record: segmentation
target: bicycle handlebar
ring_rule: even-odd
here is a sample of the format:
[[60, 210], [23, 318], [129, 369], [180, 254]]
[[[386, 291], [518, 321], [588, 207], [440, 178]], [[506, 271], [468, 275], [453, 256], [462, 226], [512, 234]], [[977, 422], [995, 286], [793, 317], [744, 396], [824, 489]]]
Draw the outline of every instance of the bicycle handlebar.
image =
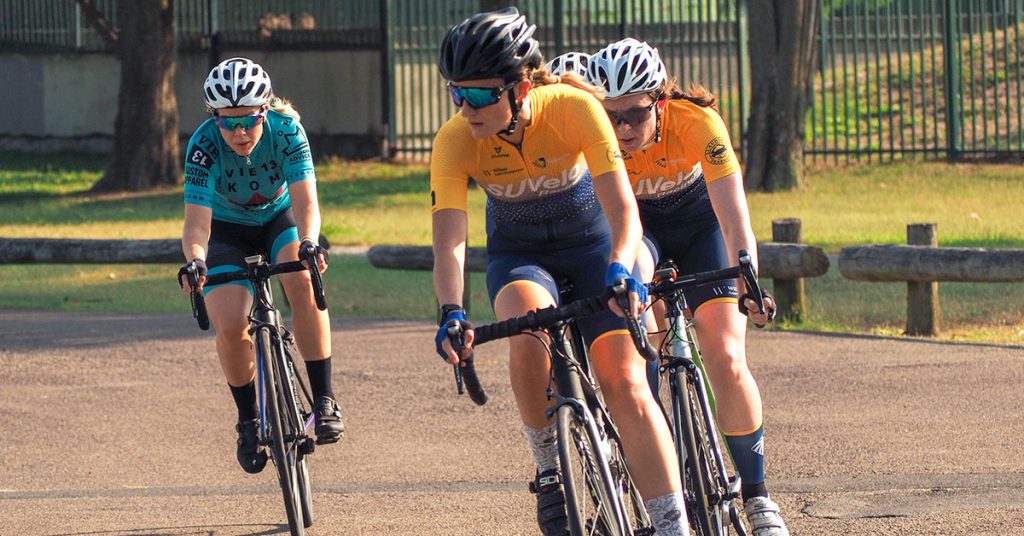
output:
[[[484, 405], [488, 398], [479, 380], [475, 367], [474, 355], [471, 353], [458, 364], [452, 365], [457, 388], [457, 394], [462, 396], [467, 390], [471, 399], [476, 405]], [[447, 330], [449, 339], [456, 353], [461, 356], [462, 348], [462, 325], [455, 321]]]
[[[309, 268], [300, 261], [289, 261], [272, 266], [268, 266], [262, 256], [247, 257], [247, 265], [245, 270], [211, 275], [207, 275], [205, 286], [222, 284], [237, 281], [248, 280], [257, 282], [275, 275], [302, 271], [309, 269], [314, 296], [319, 310], [326, 310], [326, 304], [321, 275], [315, 260], [308, 262]], [[189, 265], [186, 270], [191, 288], [190, 299], [192, 304], [193, 314], [202, 330], [208, 330], [210, 324], [203, 294], [199, 288], [198, 275], [194, 265]], [[252, 263], [248, 263], [250, 259], [254, 259]]]
[[[744, 282], [748, 294], [756, 302], [759, 314], [765, 311], [763, 297], [749, 253], [745, 250], [739, 250], [738, 255], [738, 265], [728, 268], [680, 276], [673, 268], [664, 276], [646, 285], [652, 300], [668, 297], [684, 289], [716, 281], [741, 277]], [[627, 327], [634, 345], [643, 357], [649, 361], [658, 360], [658, 353], [649, 342], [646, 331], [635, 320], [630, 323], [627, 318]], [[738, 298], [743, 300], [743, 295]]]

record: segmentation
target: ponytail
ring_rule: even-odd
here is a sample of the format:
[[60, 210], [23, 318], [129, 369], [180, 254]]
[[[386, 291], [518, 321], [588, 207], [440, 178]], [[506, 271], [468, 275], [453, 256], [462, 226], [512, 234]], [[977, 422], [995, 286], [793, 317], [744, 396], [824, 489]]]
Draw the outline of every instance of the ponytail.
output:
[[301, 120], [300, 114], [289, 100], [278, 96], [274, 96], [269, 104], [270, 108], [276, 111], [290, 116], [297, 120]]
[[684, 99], [702, 107], [709, 107], [718, 112], [717, 103], [718, 105], [717, 97], [707, 89], [699, 84], [691, 83], [687, 91], [680, 90], [674, 78], [664, 84], [662, 93], [667, 95], [672, 99]]

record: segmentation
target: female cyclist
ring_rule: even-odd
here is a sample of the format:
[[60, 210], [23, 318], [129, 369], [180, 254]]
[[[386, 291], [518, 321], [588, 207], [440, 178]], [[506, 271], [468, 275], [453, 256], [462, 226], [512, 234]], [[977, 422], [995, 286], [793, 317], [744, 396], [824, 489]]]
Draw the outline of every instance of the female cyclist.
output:
[[[204, 287], [206, 275], [243, 270], [245, 256], [262, 253], [275, 263], [297, 260], [300, 245], [318, 247], [317, 265], [321, 271], [327, 270], [326, 254], [315, 244], [321, 228], [314, 170], [309, 145], [297, 113], [286, 100], [274, 97], [269, 76], [258, 64], [244, 58], [231, 58], [220, 63], [209, 74], [204, 85], [205, 102], [212, 117], [202, 123], [189, 141], [185, 165], [185, 211], [182, 244], [185, 258], [198, 269], [210, 316], [216, 331], [216, 351], [237, 408], [237, 459], [244, 470], [252, 474], [261, 471], [266, 464], [267, 452], [257, 444], [257, 417], [254, 349], [247, 332], [253, 290], [247, 281]], [[329, 314], [316, 308], [308, 272], [297, 272], [279, 276], [292, 309], [296, 342], [304, 360], [314, 397], [315, 430], [318, 444], [337, 442], [345, 428], [331, 385], [331, 355]], [[178, 277], [186, 293], [191, 290], [183, 268]]]
[[[656, 50], [645, 43], [629, 38], [608, 45], [590, 58], [587, 80], [607, 92], [603, 104], [612, 122], [639, 207], [646, 242], [653, 247], [652, 258], [672, 258], [684, 274], [735, 266], [738, 249], [747, 249], [757, 267], [755, 238], [749, 220], [740, 168], [726, 128], [715, 107], [716, 98], [700, 86], [685, 94], [669, 78]], [[759, 391], [746, 363], [745, 346], [746, 313], [759, 326], [771, 321], [775, 306], [769, 295], [766, 299], [766, 313], [760, 315], [739, 282], [706, 285], [685, 293], [694, 318], [702, 355], [717, 402], [717, 417], [741, 479], [745, 512], [757, 536], [776, 536], [789, 534], [775, 503], [769, 499], [764, 479], [762, 407]]]
[[[459, 112], [436, 133], [431, 164], [431, 182], [434, 265], [433, 280], [440, 308], [435, 350], [449, 363], [460, 362], [448, 339], [446, 326], [457, 321], [465, 327], [464, 348], [471, 351], [473, 333], [461, 304], [467, 228], [467, 185], [474, 178], [487, 194], [487, 287], [497, 318], [504, 319], [557, 303], [556, 281], [568, 278], [579, 296], [601, 295], [611, 279], [626, 278], [631, 289], [638, 289], [626, 266], [633, 266], [642, 235], [636, 207], [609, 122], [591, 88], [573, 86], [544, 71], [534, 29], [514, 7], [498, 11], [478, 14], [451, 28], [442, 40], [439, 67]], [[647, 386], [644, 360], [637, 354], [620, 317], [610, 312], [578, 323], [590, 347], [595, 373], [620, 430], [629, 467], [660, 535], [688, 534], [678, 471], [667, 426]], [[545, 535], [565, 535], [567, 523], [553, 425], [545, 416], [550, 365], [544, 344], [529, 335], [510, 339], [510, 378], [517, 405], [538, 471], [530, 489], [537, 494], [538, 524]], [[639, 314], [640, 297], [632, 292], [630, 314]]]

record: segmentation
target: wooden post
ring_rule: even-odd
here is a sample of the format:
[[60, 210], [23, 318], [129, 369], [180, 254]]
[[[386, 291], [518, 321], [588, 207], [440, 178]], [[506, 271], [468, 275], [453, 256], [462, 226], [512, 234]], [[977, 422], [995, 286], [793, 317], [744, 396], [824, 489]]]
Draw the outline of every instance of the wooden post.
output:
[[[906, 334], [916, 336], [935, 336], [939, 334], [941, 313], [939, 302], [938, 281], [926, 282], [907, 282], [908, 290]], [[907, 231], [907, 245], [937, 247], [937, 225], [933, 223], [908, 224]]]
[[[779, 317], [799, 322], [803, 319], [806, 311], [805, 291], [804, 278], [787, 279], [781, 278], [774, 278], [774, 294], [777, 304]], [[779, 243], [801, 243], [802, 239], [801, 232], [801, 220], [797, 218], [772, 220], [772, 241]]]

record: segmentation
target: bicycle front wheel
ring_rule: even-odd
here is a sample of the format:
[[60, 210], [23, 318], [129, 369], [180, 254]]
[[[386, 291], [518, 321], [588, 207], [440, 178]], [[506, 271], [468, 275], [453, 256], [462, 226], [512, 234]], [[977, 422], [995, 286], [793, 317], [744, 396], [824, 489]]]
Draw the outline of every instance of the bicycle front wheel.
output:
[[308, 465], [308, 461], [305, 455], [301, 455], [300, 460], [297, 466], [297, 479], [299, 496], [304, 526], [307, 528], [311, 526], [313, 522], [313, 512], [312, 495]]
[[567, 404], [557, 408], [557, 436], [570, 532], [571, 536], [626, 536], [630, 534], [622, 528], [621, 501], [616, 491], [604, 451], [605, 443], [589, 417], [579, 415], [573, 405]]
[[721, 472], [711, 447], [709, 433], [717, 433], [706, 426], [698, 390], [702, 387], [685, 377], [680, 377], [680, 381], [676, 384], [678, 391], [675, 398], [681, 403], [683, 412], [680, 420], [683, 435], [690, 440], [685, 440], [687, 458], [684, 468], [684, 485], [690, 492], [687, 506], [691, 511], [691, 518], [694, 522], [694, 528], [698, 536], [724, 536], [729, 533], [730, 521], [723, 506], [727, 491], [721, 484]]
[[290, 448], [286, 438], [289, 434], [288, 428], [290, 421], [288, 413], [293, 402], [282, 395], [281, 383], [287, 378], [282, 378], [280, 370], [276, 364], [281, 360], [276, 356], [277, 348], [272, 342], [269, 329], [260, 329], [258, 333], [257, 346], [258, 357], [263, 365], [264, 389], [268, 423], [270, 429], [271, 455], [277, 470], [290, 530], [291, 536], [304, 536], [305, 525], [302, 516], [302, 511], [298, 503], [299, 492], [296, 449]]

